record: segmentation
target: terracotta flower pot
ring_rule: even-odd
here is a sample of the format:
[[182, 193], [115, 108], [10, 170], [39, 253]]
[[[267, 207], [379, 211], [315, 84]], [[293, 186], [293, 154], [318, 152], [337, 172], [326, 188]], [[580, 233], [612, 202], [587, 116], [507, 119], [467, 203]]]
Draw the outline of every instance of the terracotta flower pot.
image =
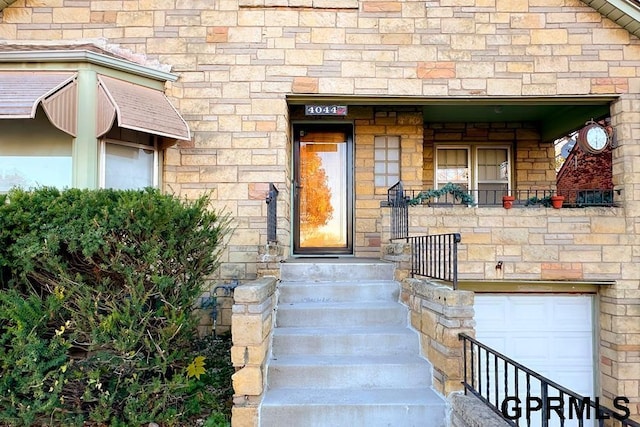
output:
[[560, 196], [556, 195], [551, 197], [551, 203], [553, 208], [558, 209], [562, 208], [564, 199], [564, 196]]
[[502, 197], [503, 206], [505, 209], [509, 209], [512, 208], [513, 204], [514, 200], [515, 202], [515, 197], [513, 196], [508, 196], [506, 195]]

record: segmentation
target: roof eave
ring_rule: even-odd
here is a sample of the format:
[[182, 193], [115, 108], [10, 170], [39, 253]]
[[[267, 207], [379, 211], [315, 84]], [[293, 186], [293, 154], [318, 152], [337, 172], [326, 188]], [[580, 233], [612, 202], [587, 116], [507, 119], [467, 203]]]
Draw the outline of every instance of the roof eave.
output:
[[602, 15], [615, 22], [623, 28], [638, 37], [640, 37], [640, 3], [634, 0], [581, 0], [586, 4], [602, 14]]
[[[43, 63], [62, 62], [66, 63], [83, 62], [101, 66], [160, 81], [169, 81], [174, 82], [179, 78], [175, 74], [152, 68], [129, 61], [86, 50], [46, 50], [42, 51], [12, 51], [0, 52], [0, 62], [36, 62]], [[0, 4], [6, 0], [0, 0]]]

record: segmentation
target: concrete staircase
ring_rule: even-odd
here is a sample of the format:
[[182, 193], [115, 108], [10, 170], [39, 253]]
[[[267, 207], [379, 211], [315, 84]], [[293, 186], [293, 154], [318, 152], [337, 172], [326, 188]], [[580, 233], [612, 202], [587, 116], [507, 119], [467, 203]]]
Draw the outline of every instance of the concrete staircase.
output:
[[441, 427], [445, 425], [445, 400], [431, 389], [431, 364], [419, 355], [419, 335], [407, 327], [408, 309], [398, 302], [399, 284], [393, 280], [394, 265], [380, 262], [327, 260], [314, 262], [298, 260], [281, 264], [281, 280], [271, 355], [267, 373], [267, 390], [260, 409], [260, 426], [265, 427], [377, 427], [382, 426], [405, 427]]

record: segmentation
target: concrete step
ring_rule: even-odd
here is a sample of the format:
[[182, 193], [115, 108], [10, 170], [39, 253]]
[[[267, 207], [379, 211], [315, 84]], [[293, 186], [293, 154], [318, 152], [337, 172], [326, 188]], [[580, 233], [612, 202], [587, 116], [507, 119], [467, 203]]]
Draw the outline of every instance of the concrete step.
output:
[[393, 263], [389, 263], [378, 261], [355, 260], [352, 262], [324, 260], [320, 262], [299, 260], [295, 260], [282, 263], [280, 267], [280, 279], [284, 282], [328, 282], [326, 281], [352, 282], [364, 280], [393, 280], [395, 267]]
[[300, 327], [278, 328], [274, 329], [272, 348], [273, 356], [314, 354], [315, 355], [366, 355], [375, 354], [382, 355], [405, 354], [419, 354], [419, 341], [416, 333], [404, 326], [392, 326], [382, 325], [375, 327], [368, 326], [354, 327], [343, 326], [337, 327]]
[[281, 282], [279, 289], [280, 293], [279, 298], [279, 303], [302, 302], [329, 302], [366, 301], [397, 301], [399, 297], [399, 283], [390, 280], [384, 281], [366, 280], [368, 281], [350, 282]]
[[273, 358], [268, 367], [268, 383], [270, 388], [350, 389], [357, 393], [359, 389], [384, 388], [412, 388], [427, 387], [431, 385], [431, 372], [430, 365], [423, 359], [416, 355], [407, 355], [329, 356], [302, 355], [288, 355]]
[[262, 403], [260, 417], [262, 426], [315, 427], [444, 427], [446, 414], [444, 400], [430, 388], [406, 388], [400, 389], [327, 390], [293, 389], [285, 389], [269, 390]]
[[352, 262], [326, 260], [314, 261], [296, 260], [281, 264], [281, 277], [270, 358], [267, 365], [266, 390], [260, 409], [260, 427], [384, 427], [445, 427], [446, 403], [431, 387], [432, 365], [420, 355], [419, 335], [408, 327], [408, 308], [398, 302], [399, 284], [393, 280], [394, 264], [359, 260]]
[[276, 318], [276, 327], [334, 327], [349, 326], [406, 325], [408, 315], [406, 307], [397, 302], [385, 301], [376, 301], [372, 302], [359, 302], [337, 303], [333, 302], [323, 303], [316, 302], [302, 303], [286, 303], [278, 304]]

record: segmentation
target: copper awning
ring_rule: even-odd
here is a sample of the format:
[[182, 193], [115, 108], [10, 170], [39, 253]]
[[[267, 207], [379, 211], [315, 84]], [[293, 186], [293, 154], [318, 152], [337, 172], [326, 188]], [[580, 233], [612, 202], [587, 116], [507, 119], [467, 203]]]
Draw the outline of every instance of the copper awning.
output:
[[191, 140], [189, 127], [162, 91], [102, 75], [99, 75], [98, 106], [98, 137], [108, 132], [115, 118], [119, 127], [135, 130], [179, 140]]

